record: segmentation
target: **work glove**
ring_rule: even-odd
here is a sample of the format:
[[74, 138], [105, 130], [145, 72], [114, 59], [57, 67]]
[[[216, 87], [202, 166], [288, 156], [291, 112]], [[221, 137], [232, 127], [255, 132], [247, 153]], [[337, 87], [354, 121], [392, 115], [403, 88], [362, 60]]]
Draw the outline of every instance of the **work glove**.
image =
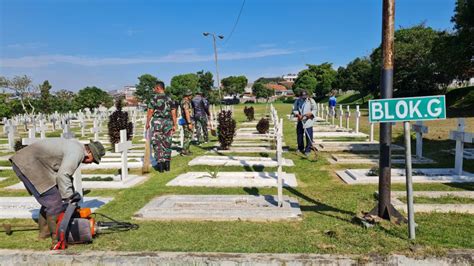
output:
[[76, 192], [68, 198], [69, 202], [72, 203], [76, 203], [80, 201], [81, 201], [82, 197], [78, 192]]

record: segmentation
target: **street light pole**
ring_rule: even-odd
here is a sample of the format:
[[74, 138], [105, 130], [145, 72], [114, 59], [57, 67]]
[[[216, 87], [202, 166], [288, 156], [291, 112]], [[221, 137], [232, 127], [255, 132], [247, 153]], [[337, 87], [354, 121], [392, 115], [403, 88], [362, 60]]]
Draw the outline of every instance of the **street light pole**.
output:
[[[221, 87], [220, 81], [218, 67], [218, 56], [217, 52], [216, 39], [216, 35], [214, 33], [204, 32], [203, 35], [205, 36], [212, 35], [213, 39], [214, 56], [216, 69], [216, 77], [218, 85], [219, 99], [219, 106], [221, 106], [220, 101], [221, 103], [222, 98], [221, 91], [220, 85]], [[219, 35], [217, 36], [219, 39], [223, 39], [225, 37], [221, 35]]]

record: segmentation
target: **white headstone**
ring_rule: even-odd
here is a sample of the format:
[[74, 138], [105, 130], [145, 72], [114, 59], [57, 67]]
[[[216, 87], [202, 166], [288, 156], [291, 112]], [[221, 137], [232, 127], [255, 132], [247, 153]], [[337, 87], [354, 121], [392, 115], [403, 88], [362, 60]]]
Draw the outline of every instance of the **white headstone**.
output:
[[463, 118], [458, 118], [458, 126], [456, 131], [451, 131], [450, 134], [450, 139], [456, 141], [455, 162], [455, 173], [458, 175], [462, 175], [463, 170], [464, 148], [464, 143], [473, 143], [474, 134], [465, 132], [465, 119]]
[[132, 148], [132, 143], [131, 141], [127, 141], [127, 133], [126, 129], [122, 129], [120, 132], [120, 143], [115, 144], [115, 151], [121, 153], [122, 164], [121, 173], [121, 180], [123, 181], [127, 179], [128, 175], [128, 150]]
[[61, 136], [62, 138], [69, 139], [73, 139], [75, 136], [75, 134], [71, 131], [70, 126], [70, 125], [71, 124], [68, 123], [64, 124], [63, 134], [62, 132]]
[[359, 133], [360, 119], [360, 112], [359, 105], [357, 105], [356, 108], [355, 119], [356, 117], [356, 123], [355, 132], [358, 133]]

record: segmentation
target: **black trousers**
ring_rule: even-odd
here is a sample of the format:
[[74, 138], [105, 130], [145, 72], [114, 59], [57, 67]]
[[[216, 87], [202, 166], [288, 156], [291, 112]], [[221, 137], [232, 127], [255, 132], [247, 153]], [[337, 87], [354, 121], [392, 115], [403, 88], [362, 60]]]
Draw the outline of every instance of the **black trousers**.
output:
[[[313, 139], [313, 129], [312, 127], [304, 129], [303, 127], [303, 123], [302, 122], [298, 122], [297, 127], [297, 135], [298, 151], [306, 153], [311, 152], [312, 145]], [[306, 140], [306, 146], [304, 142], [304, 141]]]

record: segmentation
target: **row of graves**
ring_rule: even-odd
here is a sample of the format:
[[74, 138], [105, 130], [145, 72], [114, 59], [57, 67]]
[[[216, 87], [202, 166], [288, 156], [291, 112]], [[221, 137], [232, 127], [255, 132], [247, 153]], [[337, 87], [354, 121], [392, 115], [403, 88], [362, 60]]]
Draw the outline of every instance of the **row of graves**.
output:
[[[108, 118], [115, 110], [105, 110], [95, 109], [92, 112], [88, 110], [72, 113], [62, 114], [56, 113], [49, 115], [40, 114], [29, 116], [24, 115], [3, 120], [3, 134], [1, 138], [0, 157], [0, 189], [11, 191], [25, 191], [23, 184], [19, 182], [5, 187], [1, 183], [12, 183], [11, 180], [18, 180], [13, 172], [8, 159], [14, 153], [15, 145], [29, 145], [37, 141], [51, 137], [59, 137], [67, 139], [75, 139], [85, 144], [92, 140], [99, 141], [103, 144], [107, 151], [100, 164], [82, 164], [74, 174], [74, 186], [77, 191], [101, 189], [126, 189], [145, 182], [149, 176], [140, 174], [129, 174], [129, 170], [138, 173], [143, 168], [146, 141], [145, 136], [146, 132], [145, 128], [146, 116], [145, 112], [135, 109], [126, 110], [131, 121], [133, 135], [125, 129], [119, 131], [120, 137], [118, 143], [111, 145], [108, 127]], [[0, 197], [0, 218], [36, 218], [40, 207], [33, 197]], [[89, 207], [94, 210], [111, 201], [112, 197], [91, 197], [85, 196], [82, 203], [82, 207]], [[177, 155], [182, 133], [182, 128], [173, 136], [174, 142], [173, 156]]]
[[[345, 183], [349, 185], [368, 184], [378, 184], [379, 143], [374, 137], [374, 124], [370, 123], [367, 134], [360, 131], [360, 121], [368, 117], [363, 117], [358, 105], [354, 111], [349, 105], [345, 108], [341, 105], [332, 110], [326, 105], [318, 103], [316, 122], [314, 126], [314, 148], [319, 152], [326, 153], [328, 160], [331, 164], [339, 164], [347, 169], [336, 171], [337, 176]], [[473, 143], [474, 134], [465, 131], [465, 118], [457, 118], [457, 128], [453, 128], [450, 132], [449, 139], [455, 141], [456, 145], [445, 154], [456, 158], [453, 168], [437, 168], [435, 160], [425, 157], [423, 153], [423, 135], [428, 133], [429, 128], [420, 121], [412, 125], [411, 130], [416, 136], [416, 145], [415, 152], [412, 156], [412, 164], [422, 166], [413, 168], [413, 183], [469, 183], [474, 182], [474, 174], [463, 170], [463, 162], [473, 163], [473, 149], [463, 147]], [[474, 204], [414, 204], [415, 212], [451, 212], [474, 213]], [[449, 197], [474, 198], [474, 191], [414, 191], [414, 197], [423, 197], [434, 198]], [[392, 163], [396, 165], [405, 165], [404, 147], [392, 143]], [[396, 208], [407, 211], [407, 205], [400, 200], [407, 193], [403, 191], [392, 191], [392, 202]], [[392, 183], [406, 183], [405, 168], [392, 168], [391, 177]], [[366, 165], [370, 167], [353, 169], [350, 165]]]
[[[240, 124], [232, 138], [231, 145], [227, 147], [217, 144], [206, 153], [191, 160], [188, 164], [191, 168], [215, 167], [219, 170], [205, 172], [201, 171], [191, 171], [179, 175], [167, 183], [166, 186], [175, 187], [204, 187], [209, 188], [228, 187], [255, 189], [267, 187], [276, 188], [276, 195], [260, 195], [253, 193], [245, 195], [167, 195], [154, 198], [134, 215], [134, 219], [143, 220], [195, 220], [218, 221], [231, 220], [264, 221], [290, 220], [301, 219], [301, 211], [297, 200], [283, 195], [283, 187], [297, 187], [296, 175], [284, 172], [282, 167], [293, 167], [293, 161], [284, 158], [285, 148], [283, 133], [283, 119], [279, 118], [276, 110], [270, 105], [269, 114], [266, 118], [270, 126], [268, 130], [264, 133], [257, 132], [255, 122], [247, 122]], [[224, 110], [214, 115], [219, 117], [218, 122], [222, 123], [221, 116], [226, 115], [227, 124], [220, 124], [218, 129], [223, 135], [224, 127], [236, 127], [236, 122], [232, 119], [233, 107], [225, 107]], [[264, 171], [264, 169], [271, 169], [274, 171]], [[260, 156], [264, 153], [271, 156]], [[241, 172], [234, 170], [240, 168]], [[232, 167], [230, 171], [225, 169]]]

